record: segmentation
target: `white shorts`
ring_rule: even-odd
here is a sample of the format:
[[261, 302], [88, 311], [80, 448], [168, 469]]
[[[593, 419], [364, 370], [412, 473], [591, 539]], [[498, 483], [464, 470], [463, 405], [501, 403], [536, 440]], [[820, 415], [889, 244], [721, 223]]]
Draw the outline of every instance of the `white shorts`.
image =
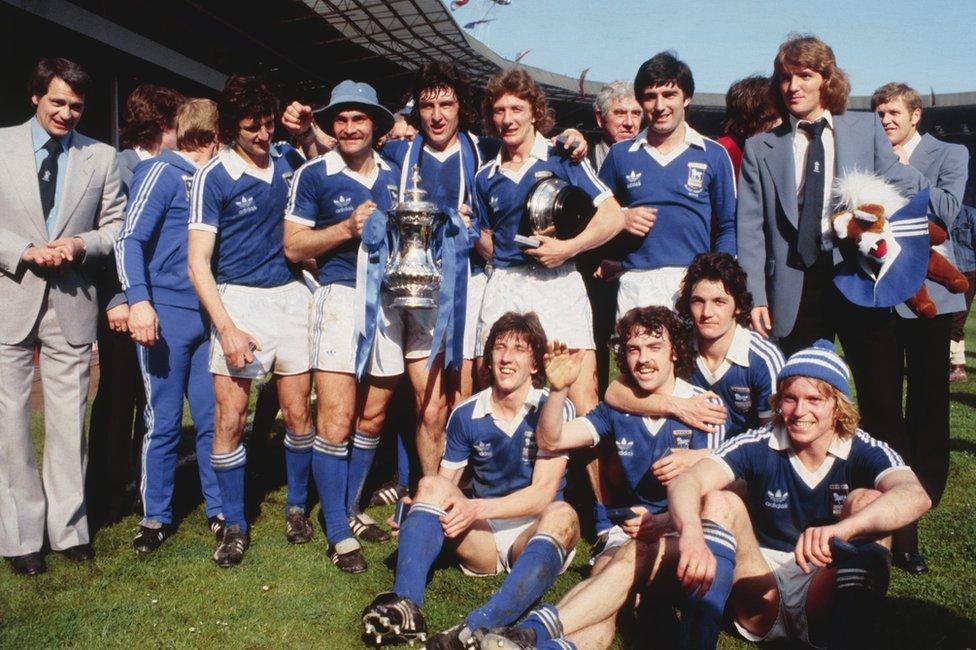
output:
[[673, 309], [680, 295], [681, 284], [687, 270], [685, 267], [663, 267], [658, 269], [642, 270], [628, 270], [620, 276], [617, 298], [617, 312], [616, 316], [618, 321], [627, 311], [637, 307], [664, 306]]
[[329, 284], [317, 288], [314, 293], [308, 315], [307, 337], [311, 356], [310, 366], [316, 370], [354, 374], [357, 344], [357, 335], [355, 329], [355, 306], [356, 292], [355, 288], [336, 284]]
[[237, 328], [249, 334], [256, 339], [262, 349], [253, 351], [254, 360], [241, 369], [230, 368], [226, 363], [216, 330], [212, 328], [209, 368], [213, 374], [252, 379], [261, 377], [270, 372], [280, 375], [292, 375], [306, 372], [310, 369], [307, 330], [308, 313], [311, 295], [306, 286], [296, 280], [283, 286], [271, 288], [260, 288], [229, 284], [218, 286], [222, 303]]
[[[510, 518], [488, 519], [487, 522], [493, 533], [497, 553], [496, 566], [494, 573], [478, 573], [470, 570], [461, 563], [462, 572], [466, 575], [474, 577], [484, 577], [494, 575], [503, 572], [510, 572], [513, 563], [510, 554], [512, 547], [520, 535], [528, 528], [538, 522], [539, 518], [535, 516]], [[567, 555], [560, 572], [564, 572], [570, 566], [575, 555], [575, 547]]]
[[396, 376], [404, 373], [405, 367], [404, 359], [423, 359], [430, 356], [438, 309], [420, 309], [396, 308], [392, 306], [393, 296], [384, 290], [381, 300], [381, 306], [369, 370], [369, 375], [381, 377]]
[[760, 637], [748, 631], [735, 621], [736, 628], [743, 637], [754, 642], [786, 639], [811, 645], [809, 638], [809, 629], [806, 613], [807, 594], [811, 583], [818, 570], [815, 566], [810, 574], [804, 574], [797, 564], [794, 553], [764, 548], [760, 548], [760, 552], [774, 575], [779, 593], [779, 611], [773, 626], [765, 635]]
[[548, 340], [560, 339], [570, 348], [595, 350], [591, 309], [582, 278], [572, 262], [553, 269], [532, 265], [494, 269], [487, 281], [479, 321], [478, 339], [475, 354], [480, 357], [492, 325], [507, 312], [525, 313], [534, 312], [538, 315]]
[[[614, 525], [608, 531], [608, 536], [607, 541], [604, 547], [596, 557], [591, 560], [591, 565], [597, 559], [605, 554], [612, 549], [620, 547], [633, 538], [628, 535], [623, 531], [622, 527], [618, 525]], [[677, 531], [672, 531], [663, 534], [662, 537], [678, 537]]]
[[478, 325], [485, 289], [488, 279], [487, 272], [469, 276], [467, 288], [465, 324], [463, 347], [463, 358], [467, 360], [478, 358], [476, 353]]

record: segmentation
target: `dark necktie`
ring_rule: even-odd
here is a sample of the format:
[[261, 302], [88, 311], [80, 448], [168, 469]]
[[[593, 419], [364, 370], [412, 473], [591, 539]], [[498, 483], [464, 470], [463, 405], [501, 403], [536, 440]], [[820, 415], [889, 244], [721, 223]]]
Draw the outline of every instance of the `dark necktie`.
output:
[[42, 211], [50, 233], [51, 220], [54, 216], [52, 213], [55, 201], [55, 197], [58, 169], [58, 157], [61, 152], [61, 146], [60, 141], [51, 137], [43, 147], [48, 153], [47, 157], [42, 161], [38, 173], [38, 180]]
[[800, 211], [798, 228], [797, 249], [801, 260], [806, 268], [813, 268], [820, 254], [825, 176], [825, 155], [822, 134], [827, 124], [825, 117], [813, 123], [801, 123], [797, 126], [810, 135], [810, 139], [803, 178], [803, 189], [799, 203]]

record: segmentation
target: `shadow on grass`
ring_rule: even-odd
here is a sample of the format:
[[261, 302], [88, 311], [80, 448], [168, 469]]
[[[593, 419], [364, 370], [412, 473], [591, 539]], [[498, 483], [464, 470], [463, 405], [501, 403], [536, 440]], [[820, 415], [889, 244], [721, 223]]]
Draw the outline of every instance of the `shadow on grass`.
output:
[[952, 391], [950, 394], [950, 401], [957, 403], [961, 405], [976, 408], [976, 393], [959, 391]]
[[949, 444], [950, 451], [955, 451], [976, 456], [976, 442], [957, 438], [951, 438]]

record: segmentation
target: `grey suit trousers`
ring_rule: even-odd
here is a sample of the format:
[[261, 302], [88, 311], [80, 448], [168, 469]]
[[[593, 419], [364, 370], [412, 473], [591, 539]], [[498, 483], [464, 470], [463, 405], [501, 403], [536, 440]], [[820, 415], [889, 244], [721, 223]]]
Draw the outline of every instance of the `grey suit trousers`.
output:
[[[0, 556], [16, 556], [39, 551], [42, 547], [46, 523], [51, 548], [55, 551], [90, 542], [84, 498], [85, 453], [84, 420], [90, 375], [91, 345], [70, 345], [63, 335], [48, 291], [33, 333], [18, 345], [0, 344]], [[45, 428], [42, 476], [38, 475], [35, 449], [30, 431], [30, 395], [33, 378], [33, 349], [38, 342], [40, 347], [40, 367], [44, 401], [44, 420]]]

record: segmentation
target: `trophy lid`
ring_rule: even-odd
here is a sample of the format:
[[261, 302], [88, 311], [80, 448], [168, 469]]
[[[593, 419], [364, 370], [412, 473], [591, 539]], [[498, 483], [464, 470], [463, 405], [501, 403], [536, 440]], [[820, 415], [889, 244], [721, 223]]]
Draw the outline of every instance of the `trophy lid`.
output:
[[411, 174], [410, 185], [404, 188], [403, 196], [400, 197], [400, 201], [394, 209], [398, 212], [440, 212], [439, 208], [434, 204], [426, 200], [427, 191], [420, 187], [420, 180], [419, 165], [414, 165]]

